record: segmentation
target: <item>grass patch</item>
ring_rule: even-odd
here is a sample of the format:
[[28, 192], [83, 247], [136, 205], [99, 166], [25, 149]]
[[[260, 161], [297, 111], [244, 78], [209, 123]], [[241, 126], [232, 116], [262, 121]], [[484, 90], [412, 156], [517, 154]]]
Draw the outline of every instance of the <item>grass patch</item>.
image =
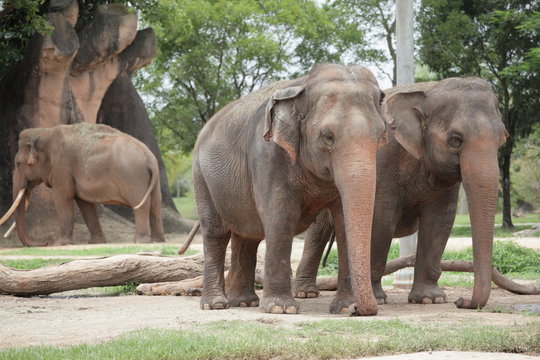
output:
[[[512, 217], [512, 221], [514, 224], [527, 223], [540, 223], [540, 213], [533, 213], [529, 214], [525, 214], [524, 216], [516, 217]], [[455, 220], [454, 225], [470, 225], [470, 218], [468, 214], [457, 214]], [[502, 213], [497, 213], [495, 217], [495, 224], [502, 224]]]
[[330, 320], [300, 324], [291, 329], [265, 324], [237, 321], [200, 324], [192, 331], [176, 330], [139, 330], [102, 345], [80, 345], [64, 348], [45, 346], [9, 350], [0, 352], [0, 358], [21, 360], [32, 359], [208, 359], [309, 359], [354, 358], [366, 356], [442, 350], [521, 353], [525, 352], [534, 353], [540, 351], [540, 342], [537, 335], [540, 331], [540, 324], [536, 322], [516, 324], [507, 327], [483, 326], [472, 323], [460, 324], [449, 324], [442, 327], [435, 321], [426, 321], [419, 324], [412, 324], [399, 320], [382, 320], [362, 321], [358, 319]]
[[[108, 256], [124, 254], [132, 254], [152, 252], [156, 252], [162, 255], [177, 255], [178, 245], [135, 245], [117, 246], [112, 246], [94, 247], [75, 249], [51, 249], [35, 247], [26, 247], [2, 252], [2, 255], [17, 255], [40, 256]], [[199, 252], [195, 250], [188, 250], [183, 256], [195, 255]]]
[[37, 258], [35, 259], [8, 259], [0, 260], [0, 264], [16, 269], [23, 270], [30, 270], [47, 266], [60, 264], [73, 260], [68, 258], [62, 259], [45, 259]]
[[177, 197], [173, 198], [173, 200], [177, 209], [182, 216], [189, 219], [197, 220], [198, 218], [195, 200], [193, 196], [188, 197]]
[[[495, 241], [493, 245], [493, 263], [502, 274], [510, 275], [515, 278], [538, 279], [540, 275], [540, 251], [523, 247], [518, 245], [514, 241]], [[329, 255], [326, 267], [319, 266], [318, 276], [330, 276], [337, 275], [338, 265], [337, 251], [334, 248]], [[472, 252], [472, 247], [468, 247], [461, 250], [446, 250], [443, 254], [443, 260], [467, 260], [472, 261], [473, 257]], [[388, 261], [399, 257], [399, 243], [393, 242], [389, 250]], [[444, 286], [461, 286], [467, 284], [469, 280], [454, 280], [455, 276], [444, 283], [439, 283]], [[440, 281], [444, 281], [444, 276], [442, 276]]]
[[[494, 237], [504, 238], [509, 237], [514, 237], [513, 233], [522, 230], [530, 229], [533, 225], [516, 225], [514, 230], [507, 230], [502, 228], [502, 226], [494, 226]], [[466, 226], [452, 227], [451, 237], [472, 237], [471, 227]], [[529, 236], [533, 237], [536, 235], [531, 235]]]

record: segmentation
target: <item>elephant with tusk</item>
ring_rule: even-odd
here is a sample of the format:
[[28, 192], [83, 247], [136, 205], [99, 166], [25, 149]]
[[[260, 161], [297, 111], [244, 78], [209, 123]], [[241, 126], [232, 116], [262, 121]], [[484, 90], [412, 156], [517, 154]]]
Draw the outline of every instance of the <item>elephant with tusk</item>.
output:
[[13, 175], [14, 203], [0, 221], [0, 225], [15, 213], [18, 237], [25, 246], [47, 245], [35, 243], [27, 234], [24, 220], [25, 206], [21, 205], [22, 200], [28, 201], [32, 188], [42, 183], [51, 188], [51, 194], [60, 223], [61, 237], [54, 245], [73, 244], [74, 213], [74, 199], [79, 207], [91, 235], [90, 243], [106, 242], [101, 228], [95, 204], [119, 204], [132, 207], [135, 215], [135, 242], [165, 241], [161, 216], [161, 194], [159, 186], [159, 172], [156, 158], [144, 144], [132, 137], [108, 126], [80, 123], [71, 125], [61, 125], [50, 128], [33, 128], [24, 130], [20, 133]]

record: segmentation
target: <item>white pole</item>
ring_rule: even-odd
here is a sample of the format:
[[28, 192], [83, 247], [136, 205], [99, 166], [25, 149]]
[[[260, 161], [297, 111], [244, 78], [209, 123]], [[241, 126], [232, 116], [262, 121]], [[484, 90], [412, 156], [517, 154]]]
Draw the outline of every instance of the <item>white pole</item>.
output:
[[[396, 0], [396, 44], [397, 86], [405, 85], [414, 83], [414, 47], [413, 24], [414, 17], [413, 10], [413, 0]], [[413, 268], [405, 268], [395, 273], [392, 284], [396, 287], [411, 287], [413, 282], [414, 272]], [[417, 242], [417, 233], [406, 237], [400, 238], [400, 255], [401, 257], [415, 254]]]

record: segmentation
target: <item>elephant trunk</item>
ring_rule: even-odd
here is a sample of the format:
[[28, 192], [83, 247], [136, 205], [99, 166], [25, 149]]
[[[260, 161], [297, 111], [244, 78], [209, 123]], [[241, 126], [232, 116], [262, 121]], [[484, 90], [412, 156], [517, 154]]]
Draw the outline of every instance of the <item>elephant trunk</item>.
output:
[[474, 287], [471, 299], [459, 299], [455, 304], [461, 308], [482, 308], [487, 303], [490, 293], [492, 280], [491, 275], [494, 219], [496, 211], [499, 173], [497, 154], [497, 150], [487, 146], [464, 150], [461, 155], [461, 168], [462, 180], [468, 201], [472, 232], [473, 248]]
[[336, 155], [339, 159], [339, 163], [334, 168], [334, 173], [336, 184], [340, 193], [344, 220], [348, 256], [353, 293], [356, 301], [356, 309], [349, 310], [354, 315], [360, 315], [369, 316], [378, 314], [377, 303], [373, 294], [371, 282], [370, 254], [371, 234], [376, 183], [376, 156], [377, 144], [370, 146], [363, 143], [361, 148], [356, 144]]

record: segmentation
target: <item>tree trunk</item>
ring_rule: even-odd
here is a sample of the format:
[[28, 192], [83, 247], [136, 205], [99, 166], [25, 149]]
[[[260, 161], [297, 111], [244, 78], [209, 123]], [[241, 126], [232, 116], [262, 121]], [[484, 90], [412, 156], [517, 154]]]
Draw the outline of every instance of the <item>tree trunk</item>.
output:
[[513, 141], [509, 138], [506, 144], [501, 151], [501, 172], [502, 174], [501, 179], [502, 185], [503, 207], [502, 216], [503, 214], [502, 225], [505, 230], [506, 229], [513, 230], [514, 226], [512, 222], [511, 211], [511, 189], [510, 172], [511, 156], [513, 145]]
[[44, 295], [59, 292], [93, 287], [122, 285], [130, 282], [147, 283], [178, 281], [202, 275], [202, 271], [204, 258], [203, 253], [188, 257], [173, 257], [142, 255], [120, 255], [95, 259], [77, 260], [57, 265], [49, 266], [32, 270], [17, 270], [0, 265], [0, 294], [7, 294], [21, 296]]

